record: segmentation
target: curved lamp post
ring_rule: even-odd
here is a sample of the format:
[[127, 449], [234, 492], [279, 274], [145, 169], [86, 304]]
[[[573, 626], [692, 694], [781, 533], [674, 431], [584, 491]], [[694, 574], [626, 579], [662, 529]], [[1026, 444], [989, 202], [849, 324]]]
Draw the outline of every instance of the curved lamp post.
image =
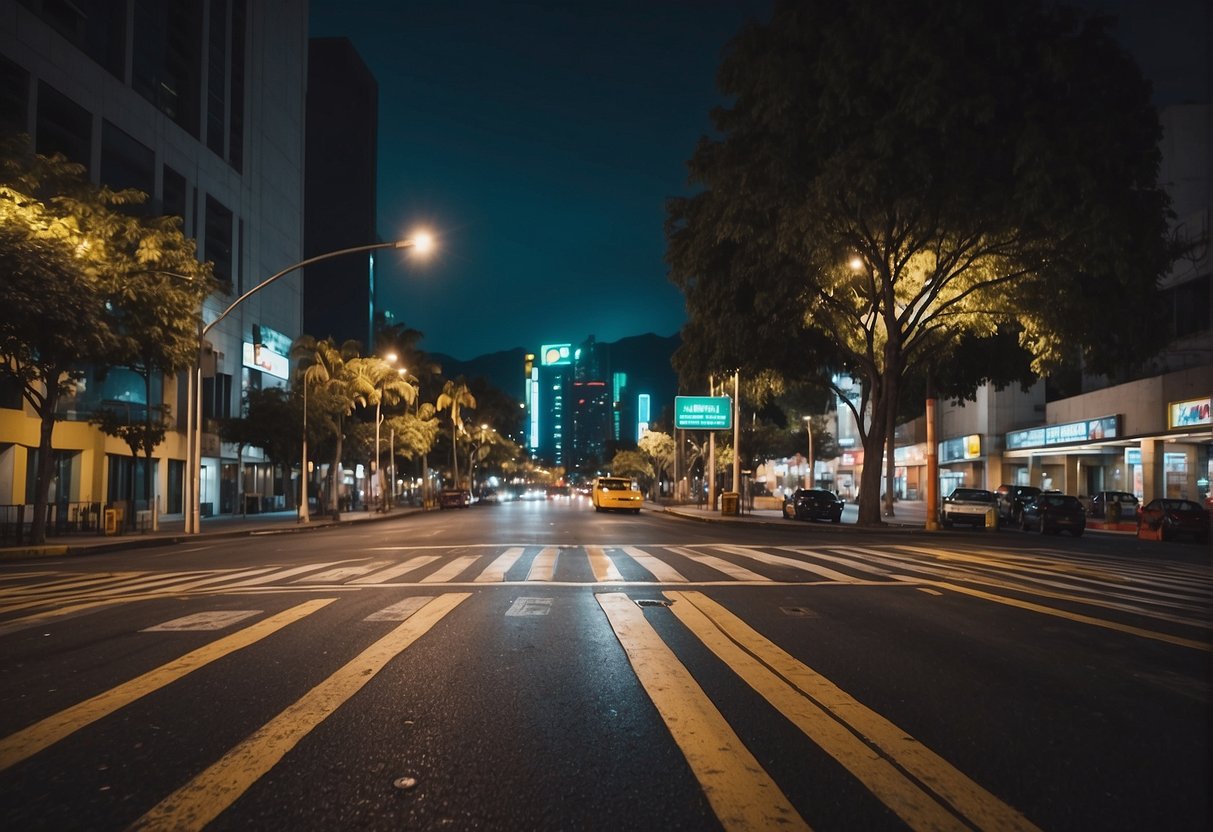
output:
[[[190, 374], [187, 395], [188, 408], [187, 423], [187, 466], [190, 473], [187, 482], [187, 511], [185, 519], [185, 534], [196, 534], [200, 532], [201, 438], [201, 357], [205, 336], [246, 300], [289, 273], [314, 263], [346, 255], [388, 248], [400, 249], [413, 248], [423, 253], [431, 249], [434, 244], [429, 234], [419, 233], [408, 239], [353, 247], [337, 250], [308, 258], [283, 269], [258, 284], [240, 296], [227, 307], [210, 323], [198, 326], [199, 356]], [[306, 459], [303, 474], [306, 478]], [[300, 519], [306, 518], [306, 510]]]

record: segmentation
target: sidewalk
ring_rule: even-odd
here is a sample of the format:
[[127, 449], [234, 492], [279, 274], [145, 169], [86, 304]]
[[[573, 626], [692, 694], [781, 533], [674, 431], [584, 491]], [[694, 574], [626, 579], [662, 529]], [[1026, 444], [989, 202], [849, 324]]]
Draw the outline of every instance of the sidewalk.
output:
[[265, 534], [285, 534], [331, 528], [358, 522], [380, 521], [420, 512], [421, 508], [409, 506], [393, 508], [385, 512], [359, 510], [343, 512], [337, 521], [324, 514], [313, 514], [309, 523], [301, 523], [295, 510], [245, 515], [230, 515], [202, 518], [200, 535], [185, 535], [183, 517], [161, 518], [158, 531], [127, 531], [117, 535], [91, 534], [68, 534], [51, 537], [44, 544], [0, 547], [0, 561], [24, 558], [86, 554], [174, 544], [204, 538], [238, 537]]

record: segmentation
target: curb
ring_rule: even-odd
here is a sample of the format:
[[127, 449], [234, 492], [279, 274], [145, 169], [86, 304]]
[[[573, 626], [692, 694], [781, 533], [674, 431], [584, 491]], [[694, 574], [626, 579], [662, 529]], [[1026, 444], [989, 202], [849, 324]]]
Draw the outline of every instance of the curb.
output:
[[325, 520], [279, 527], [246, 528], [205, 532], [196, 535], [176, 534], [153, 536], [116, 536], [115, 540], [102, 543], [62, 544], [0, 548], [0, 561], [54, 557], [102, 554], [118, 551], [175, 545], [202, 540], [227, 539], [245, 537], [294, 534], [312, 532], [356, 524], [379, 522], [408, 516], [417, 512], [411, 511], [385, 513], [359, 519]]

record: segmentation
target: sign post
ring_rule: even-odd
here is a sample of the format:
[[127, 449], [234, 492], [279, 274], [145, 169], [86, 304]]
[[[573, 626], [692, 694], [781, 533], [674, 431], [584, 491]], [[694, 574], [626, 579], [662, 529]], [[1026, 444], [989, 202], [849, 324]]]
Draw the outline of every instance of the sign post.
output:
[[675, 428], [680, 429], [705, 430], [727, 430], [733, 428], [732, 413], [732, 402], [729, 397], [677, 396], [675, 400]]

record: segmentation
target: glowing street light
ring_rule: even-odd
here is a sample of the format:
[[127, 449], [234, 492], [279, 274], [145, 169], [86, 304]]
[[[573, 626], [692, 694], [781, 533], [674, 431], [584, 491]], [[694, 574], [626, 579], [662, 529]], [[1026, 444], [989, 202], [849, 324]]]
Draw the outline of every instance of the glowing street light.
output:
[[[314, 256], [284, 268], [241, 295], [208, 324], [200, 324], [198, 333], [199, 355], [189, 376], [187, 394], [187, 467], [190, 473], [186, 485], [186, 503], [188, 508], [185, 519], [185, 534], [200, 534], [201, 440], [201, 361], [206, 335], [225, 318], [246, 300], [289, 273], [312, 264], [345, 255], [389, 248], [402, 249], [412, 248], [423, 254], [433, 249], [434, 243], [432, 236], [422, 230], [409, 239], [346, 248]], [[306, 504], [300, 517], [301, 521], [307, 522]], [[306, 478], [306, 460], [304, 460], [304, 475]]]

